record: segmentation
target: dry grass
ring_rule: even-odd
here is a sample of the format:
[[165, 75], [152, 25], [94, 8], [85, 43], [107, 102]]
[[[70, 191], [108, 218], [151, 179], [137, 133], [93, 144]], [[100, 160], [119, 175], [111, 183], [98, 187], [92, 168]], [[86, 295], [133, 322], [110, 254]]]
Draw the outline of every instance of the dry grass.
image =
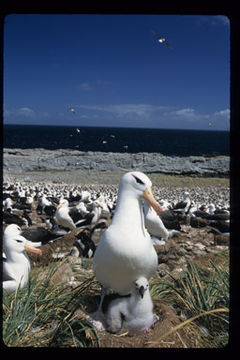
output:
[[[125, 171], [107, 171], [103, 172], [89, 171], [84, 172], [74, 171], [55, 171], [41, 171], [33, 172], [33, 171], [15, 175], [11, 173], [10, 177], [14, 179], [15, 178], [19, 181], [28, 179], [41, 182], [42, 181], [47, 181], [59, 183], [86, 185], [92, 184], [101, 185], [101, 184], [108, 185], [114, 185], [118, 186], [121, 178], [124, 175]], [[220, 186], [229, 187], [229, 178], [201, 177], [195, 177], [178, 175], [167, 175], [159, 173], [149, 173], [148, 175], [152, 181], [153, 185], [156, 186], [169, 188], [176, 187], [192, 187], [199, 186], [203, 187], [212, 186]]]
[[[227, 255], [222, 253], [222, 263], [217, 265], [211, 262], [211, 268], [198, 268], [189, 260], [187, 269], [178, 280], [172, 277], [172, 281], [161, 282], [154, 280], [151, 284], [151, 292], [154, 298], [161, 298], [161, 300], [174, 307], [178, 314], [182, 318], [183, 322], [172, 329], [161, 337], [159, 341], [164, 340], [164, 338], [183, 327], [187, 327], [187, 331], [193, 332], [198, 347], [223, 347], [228, 343], [229, 323], [229, 265], [226, 259]], [[154, 344], [150, 343], [147, 345], [151, 346]]]

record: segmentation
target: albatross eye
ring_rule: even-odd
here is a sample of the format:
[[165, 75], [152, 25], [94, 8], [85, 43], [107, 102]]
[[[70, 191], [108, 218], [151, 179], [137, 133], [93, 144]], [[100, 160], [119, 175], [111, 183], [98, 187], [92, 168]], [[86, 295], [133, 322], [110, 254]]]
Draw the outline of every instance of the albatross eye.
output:
[[22, 241], [17, 239], [15, 240], [19, 243], [22, 243]]
[[144, 182], [140, 179], [134, 175], [132, 175], [135, 179], [137, 183], [144, 185]]

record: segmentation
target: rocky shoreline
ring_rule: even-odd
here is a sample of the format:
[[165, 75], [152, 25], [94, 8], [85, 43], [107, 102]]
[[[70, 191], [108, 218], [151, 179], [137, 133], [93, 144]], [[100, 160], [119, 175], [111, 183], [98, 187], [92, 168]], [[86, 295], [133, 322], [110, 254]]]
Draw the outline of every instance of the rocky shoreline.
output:
[[179, 175], [203, 177], [228, 177], [230, 169], [230, 157], [222, 155], [212, 156], [201, 156], [175, 157], [165, 156], [159, 153], [133, 153], [91, 152], [92, 151], [85, 152], [67, 149], [50, 150], [42, 149], [13, 149], [5, 148], [3, 151], [3, 170], [5, 174], [18, 174], [35, 171], [73, 171], [81, 173], [95, 171], [99, 172], [114, 171], [131, 171], [136, 170], [148, 173], [160, 173], [168, 175]]

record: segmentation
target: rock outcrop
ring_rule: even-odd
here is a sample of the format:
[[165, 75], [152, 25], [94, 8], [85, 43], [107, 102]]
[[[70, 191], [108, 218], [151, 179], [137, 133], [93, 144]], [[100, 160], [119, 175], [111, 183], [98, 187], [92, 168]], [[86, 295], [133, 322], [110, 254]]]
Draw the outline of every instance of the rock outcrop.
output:
[[173, 157], [163, 155], [159, 153], [138, 153], [132, 154], [128, 153], [96, 152], [85, 152], [74, 150], [59, 149], [57, 150], [33, 149], [4, 149], [3, 154], [3, 168], [6, 173], [19, 173], [31, 171], [47, 171], [51, 170], [58, 171], [77, 171], [82, 172], [91, 171], [127, 171], [138, 170], [147, 173], [159, 173], [175, 175], [204, 176], [220, 177], [229, 175], [229, 166], [230, 160], [229, 156], [205, 156]]

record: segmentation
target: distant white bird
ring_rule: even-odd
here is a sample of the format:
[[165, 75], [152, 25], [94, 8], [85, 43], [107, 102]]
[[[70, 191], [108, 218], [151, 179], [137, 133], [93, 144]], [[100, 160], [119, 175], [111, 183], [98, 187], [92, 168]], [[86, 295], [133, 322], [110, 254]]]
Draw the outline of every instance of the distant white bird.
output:
[[42, 214], [45, 214], [45, 207], [49, 206], [53, 205], [52, 204], [47, 198], [45, 194], [43, 194], [42, 197], [40, 197], [38, 201], [41, 208], [42, 208], [41, 212], [42, 210]]
[[159, 319], [158, 316], [153, 314], [153, 305], [151, 297], [149, 290], [149, 286], [148, 281], [145, 277], [140, 277], [135, 283], [135, 288], [132, 293], [130, 297], [125, 297], [116, 299], [112, 301], [109, 305], [107, 313], [106, 321], [108, 330], [114, 333], [118, 333], [122, 331], [125, 325], [130, 335], [134, 335], [142, 332], [146, 332], [150, 331], [150, 327]]
[[7, 209], [11, 209], [12, 210], [13, 201], [12, 200], [9, 196], [8, 198], [7, 198], [3, 201], [3, 205], [5, 210]]
[[26, 253], [27, 251], [38, 254], [38, 255], [42, 255], [42, 251], [34, 247], [36, 245], [21, 235], [21, 229], [18, 225], [14, 224], [9, 224], [6, 228], [4, 232], [3, 241], [3, 247], [6, 258], [3, 259], [3, 289], [7, 291], [15, 291], [17, 287], [23, 288], [27, 284], [29, 276], [30, 268], [30, 261]]
[[68, 112], [70, 112], [74, 114], [76, 113], [74, 108], [70, 108], [69, 107]]
[[176, 212], [183, 213], [187, 214], [190, 209], [191, 205], [191, 197], [189, 193], [190, 192], [185, 191], [183, 195], [183, 200], [179, 202], [173, 207], [173, 211]]
[[150, 234], [151, 235], [158, 238], [164, 238], [162, 239], [167, 242], [169, 234], [167, 229], [164, 225], [161, 219], [158, 215], [148, 204], [149, 203], [144, 202], [144, 214], [145, 224], [146, 228]]
[[207, 209], [207, 211], [210, 215], [214, 215], [216, 209], [214, 204], [212, 203], [210, 203]]
[[163, 211], [171, 209], [171, 207], [172, 207], [170, 203], [166, 200], [161, 199], [159, 202], [162, 208], [162, 212]]
[[75, 225], [76, 227], [89, 226], [93, 227], [97, 222], [99, 219], [101, 214], [102, 208], [101, 204], [100, 204], [96, 201], [92, 203], [92, 211], [87, 213], [84, 217], [85, 218], [81, 219], [75, 223]]
[[81, 197], [81, 201], [85, 202], [89, 202], [91, 197], [91, 195], [89, 191], [85, 190], [84, 190], [80, 192]]
[[55, 213], [54, 218], [57, 224], [61, 226], [69, 229], [72, 230], [76, 229], [76, 227], [73, 221], [73, 220], [69, 214], [69, 204], [68, 200], [64, 199], [63, 199], [59, 205], [58, 204], [57, 209]]
[[81, 201], [76, 205], [77, 211], [78, 209], [83, 217], [87, 214], [89, 213], [89, 212], [86, 207], [83, 201]]
[[152, 31], [153, 35], [157, 38], [158, 42], [161, 43], [165, 44], [169, 49], [173, 50], [173, 49], [170, 45], [166, 40], [166, 39], [162, 37], [154, 31]]

